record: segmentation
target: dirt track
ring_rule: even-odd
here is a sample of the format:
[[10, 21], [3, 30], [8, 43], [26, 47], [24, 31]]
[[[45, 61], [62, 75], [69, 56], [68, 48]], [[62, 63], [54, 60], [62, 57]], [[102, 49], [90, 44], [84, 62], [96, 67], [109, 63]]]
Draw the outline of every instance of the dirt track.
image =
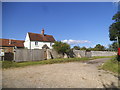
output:
[[99, 65], [100, 65], [107, 60], [109, 59], [107, 58], [103, 58], [105, 59], [98, 59], [82, 63], [80, 62], [75, 62], [56, 64], [43, 65], [27, 66], [28, 67], [10, 69], [3, 70], [3, 75], [2, 80], [3, 78], [2, 84], [3, 82], [3, 88], [96, 88], [113, 87], [117, 87], [118, 85], [118, 78], [116, 77], [112, 74], [107, 72], [108, 71], [100, 70], [96, 67]]

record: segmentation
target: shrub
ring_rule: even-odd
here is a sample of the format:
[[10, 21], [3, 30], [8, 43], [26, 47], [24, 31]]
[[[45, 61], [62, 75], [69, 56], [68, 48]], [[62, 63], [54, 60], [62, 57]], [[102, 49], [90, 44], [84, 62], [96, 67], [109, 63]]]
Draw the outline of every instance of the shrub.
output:
[[70, 51], [70, 45], [66, 43], [64, 43], [60, 41], [56, 41], [52, 47], [54, 48], [52, 49], [55, 49], [58, 53], [62, 53], [62, 54], [66, 53]]

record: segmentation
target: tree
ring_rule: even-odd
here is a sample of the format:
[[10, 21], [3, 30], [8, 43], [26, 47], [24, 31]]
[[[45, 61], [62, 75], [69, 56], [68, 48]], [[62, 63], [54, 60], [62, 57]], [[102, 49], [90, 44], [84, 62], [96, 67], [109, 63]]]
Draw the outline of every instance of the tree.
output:
[[84, 45], [81, 49], [80, 47], [80, 50], [86, 50], [87, 49]]
[[103, 45], [97, 44], [94, 48], [95, 51], [104, 51], [105, 49], [105, 47]]
[[89, 47], [87, 50], [91, 51], [95, 49], [91, 48], [93, 47]]
[[64, 54], [69, 52], [70, 50], [70, 45], [66, 43], [64, 43], [60, 41], [56, 41], [54, 44], [53, 46], [52, 44], [53, 49], [55, 49], [58, 53], [62, 53], [64, 56]]
[[114, 20], [114, 22], [111, 26], [110, 24], [109, 31], [109, 37], [111, 41], [116, 41], [118, 37], [118, 42], [120, 45], [120, 11], [119, 11], [113, 16], [112, 20]]
[[117, 42], [113, 42], [113, 43], [109, 45], [108, 50], [113, 51], [117, 51], [117, 46], [118, 48]]
[[80, 47], [78, 46], [74, 46], [73, 49], [78, 50], [80, 50]]

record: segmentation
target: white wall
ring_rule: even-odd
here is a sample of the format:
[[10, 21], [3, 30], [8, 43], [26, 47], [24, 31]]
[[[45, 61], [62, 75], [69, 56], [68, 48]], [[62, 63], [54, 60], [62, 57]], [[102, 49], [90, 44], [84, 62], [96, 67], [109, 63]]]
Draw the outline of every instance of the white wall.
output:
[[24, 46], [25, 48], [30, 49], [30, 41], [28, 33], [27, 34], [25, 39]]
[[24, 43], [24, 47], [28, 49], [30, 49], [30, 41], [25, 41]]
[[[25, 40], [24, 45], [27, 49], [42, 49], [42, 48], [45, 44], [51, 49], [52, 49], [52, 45], [55, 43], [50, 42], [42, 42], [38, 41], [38, 45], [35, 45], [35, 41], [26, 41]], [[49, 44], [51, 43], [51, 45]]]
[[91, 51], [92, 57], [95, 56], [110, 56], [117, 55], [117, 52], [105, 51]]
[[[51, 49], [52, 49], [52, 45], [55, 43], [50, 42], [42, 42], [38, 41], [38, 45], [35, 45], [35, 41], [31, 41], [31, 49], [42, 49], [42, 48], [45, 44]], [[49, 44], [51, 43], [51, 45]]]

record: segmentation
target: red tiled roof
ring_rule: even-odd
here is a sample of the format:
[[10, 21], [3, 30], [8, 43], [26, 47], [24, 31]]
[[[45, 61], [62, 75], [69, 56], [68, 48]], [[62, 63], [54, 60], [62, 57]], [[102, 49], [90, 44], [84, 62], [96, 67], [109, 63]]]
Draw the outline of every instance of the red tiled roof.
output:
[[0, 46], [13, 46], [20, 47], [24, 47], [24, 43], [23, 45], [24, 41], [23, 40], [19, 40], [7, 39], [0, 39]]
[[48, 35], [44, 34], [45, 35], [34, 33], [32, 33], [28, 32], [29, 38], [30, 36], [30, 41], [36, 41], [49, 42], [54, 42], [55, 40], [53, 36], [52, 35]]

